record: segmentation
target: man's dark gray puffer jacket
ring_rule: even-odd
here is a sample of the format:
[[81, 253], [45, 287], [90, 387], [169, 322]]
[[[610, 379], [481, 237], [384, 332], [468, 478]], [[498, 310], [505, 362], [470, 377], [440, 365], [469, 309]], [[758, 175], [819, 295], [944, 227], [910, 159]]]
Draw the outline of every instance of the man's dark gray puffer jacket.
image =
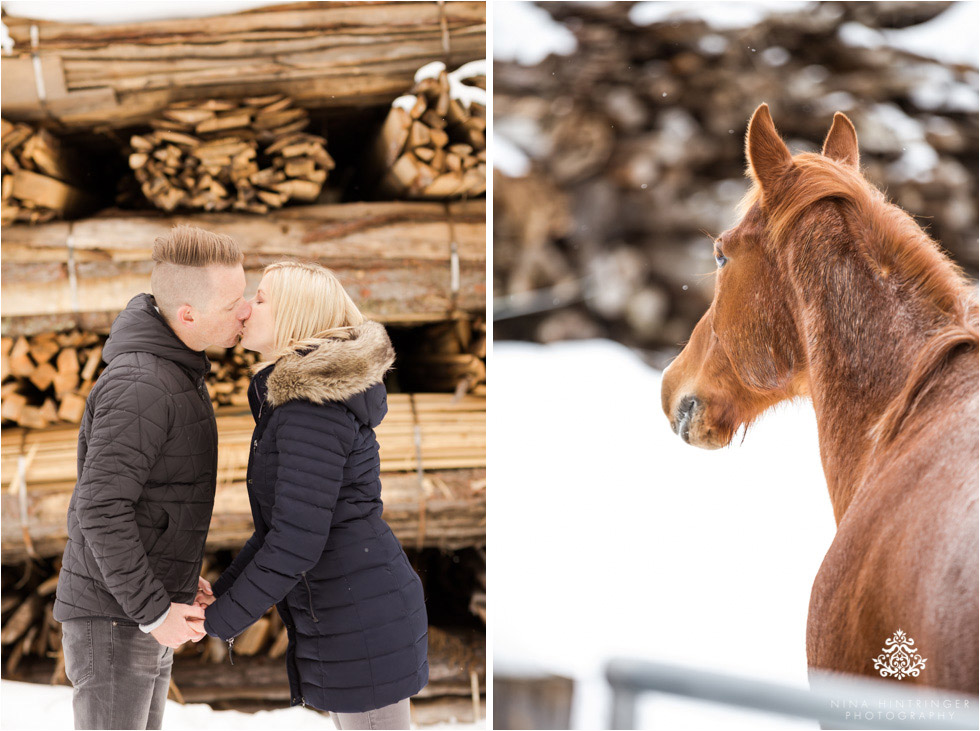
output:
[[84, 617], [110, 617], [147, 625], [160, 618], [173, 602], [191, 604], [194, 598], [214, 501], [217, 459], [217, 427], [204, 379], [211, 366], [204, 352], [195, 352], [183, 344], [156, 309], [152, 295], [135, 296], [115, 321], [102, 355], [107, 365], [90, 393], [79, 433], [78, 478], [68, 510], [68, 536], [53, 613], [58, 621]]

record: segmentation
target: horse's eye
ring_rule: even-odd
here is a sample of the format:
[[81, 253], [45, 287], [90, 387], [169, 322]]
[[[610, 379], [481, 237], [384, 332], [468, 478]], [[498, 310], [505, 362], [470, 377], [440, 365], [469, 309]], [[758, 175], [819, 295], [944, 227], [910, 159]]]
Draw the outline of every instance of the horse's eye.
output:
[[715, 259], [717, 264], [720, 269], [726, 264], [728, 260], [724, 255], [720, 253], [715, 253]]

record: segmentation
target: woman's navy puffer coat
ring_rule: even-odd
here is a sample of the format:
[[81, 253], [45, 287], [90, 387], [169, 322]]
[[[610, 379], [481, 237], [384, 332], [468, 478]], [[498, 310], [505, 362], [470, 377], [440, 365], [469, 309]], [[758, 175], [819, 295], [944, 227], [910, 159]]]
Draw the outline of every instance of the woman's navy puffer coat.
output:
[[355, 328], [350, 339], [329, 339], [304, 354], [287, 356], [254, 377], [248, 396], [256, 422], [247, 474], [247, 486], [256, 530], [231, 565], [213, 585], [216, 601], [206, 609], [205, 630], [225, 640], [236, 637], [275, 603], [288, 632], [286, 662], [293, 705], [302, 704], [328, 711], [350, 713], [377, 709], [418, 693], [427, 683], [427, 617], [421, 583], [399, 543], [382, 517], [379, 450], [374, 430], [388, 411], [382, 377], [392, 363], [395, 355], [382, 324], [368, 322]]

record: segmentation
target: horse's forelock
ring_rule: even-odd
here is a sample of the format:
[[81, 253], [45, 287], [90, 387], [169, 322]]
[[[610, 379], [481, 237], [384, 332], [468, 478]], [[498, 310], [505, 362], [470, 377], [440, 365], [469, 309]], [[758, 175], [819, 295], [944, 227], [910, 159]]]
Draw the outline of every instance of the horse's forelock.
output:
[[753, 179], [753, 183], [737, 205], [736, 210], [737, 216], [740, 221], [745, 218], [751, 208], [757, 203], [761, 201], [762, 195], [762, 190], [757, 180]]

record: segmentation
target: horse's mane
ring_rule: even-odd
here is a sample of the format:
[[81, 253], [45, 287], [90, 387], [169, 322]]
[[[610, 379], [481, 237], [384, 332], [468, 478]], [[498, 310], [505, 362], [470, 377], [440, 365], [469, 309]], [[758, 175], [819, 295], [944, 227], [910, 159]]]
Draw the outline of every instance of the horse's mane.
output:
[[793, 157], [794, 171], [783, 187], [775, 191], [771, 201], [765, 200], [757, 180], [738, 207], [742, 216], [757, 202], [767, 213], [767, 227], [773, 242], [785, 242], [797, 220], [806, 210], [819, 201], [833, 199], [840, 201], [851, 211], [854, 230], [860, 230], [858, 245], [883, 278], [900, 277], [921, 297], [943, 314], [947, 324], [934, 332], [918, 353], [909, 375], [899, 395], [891, 402], [873, 431], [873, 436], [887, 441], [895, 437], [903, 421], [926, 391], [928, 383], [956, 349], [962, 346], [973, 348], [979, 347], [977, 298], [961, 268], [945, 255], [909, 214], [889, 202], [879, 190], [867, 182], [858, 169], [838, 162], [821, 154], [805, 153]]

